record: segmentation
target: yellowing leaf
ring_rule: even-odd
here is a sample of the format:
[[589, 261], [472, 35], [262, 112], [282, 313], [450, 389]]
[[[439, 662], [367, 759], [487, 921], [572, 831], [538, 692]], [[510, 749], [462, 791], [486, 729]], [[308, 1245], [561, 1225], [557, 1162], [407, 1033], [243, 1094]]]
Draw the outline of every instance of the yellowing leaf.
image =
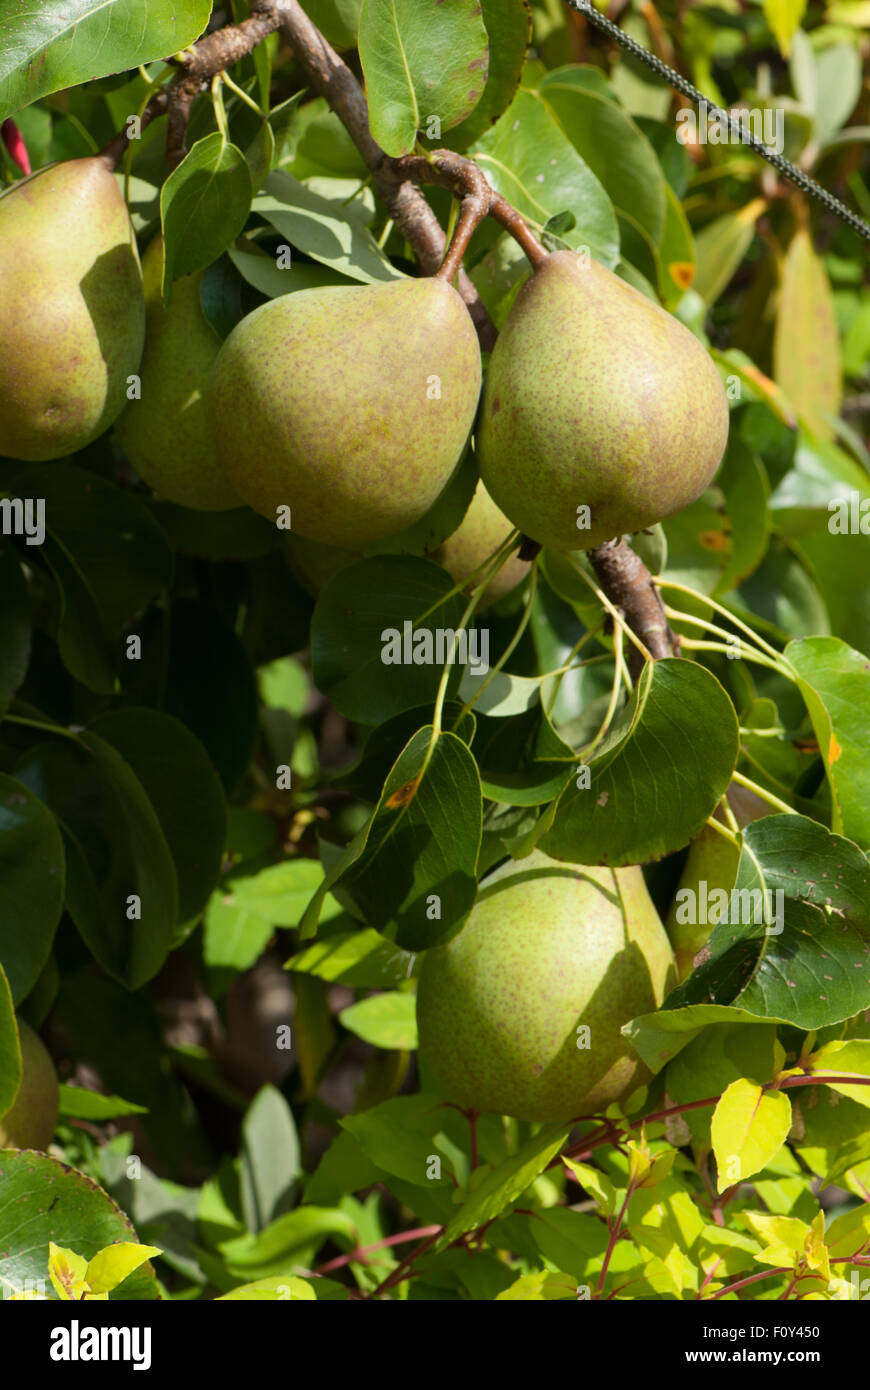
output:
[[164, 1253], [158, 1248], [131, 1242], [121, 1242], [109, 1246], [98, 1252], [87, 1265], [87, 1281], [92, 1295], [106, 1294], [114, 1289], [136, 1269], [152, 1257]]
[[774, 377], [817, 433], [829, 439], [833, 431], [825, 416], [838, 414], [841, 401], [841, 364], [838, 332], [831, 289], [825, 268], [806, 229], [801, 228], [795, 234], [789, 246], [783, 267], [774, 338]]
[[57, 1246], [53, 1241], [49, 1243], [49, 1262], [48, 1269], [50, 1280], [60, 1300], [79, 1301], [88, 1290], [87, 1276], [87, 1261], [70, 1249]]
[[830, 1279], [829, 1253], [825, 1241], [825, 1219], [824, 1212], [820, 1210], [811, 1225], [810, 1230], [805, 1242], [805, 1257], [807, 1268], [819, 1274], [826, 1279]]
[[740, 1079], [730, 1084], [718, 1102], [711, 1121], [711, 1136], [717, 1164], [719, 1193], [763, 1169], [783, 1145], [791, 1127], [791, 1107], [789, 1099], [783, 1092], [764, 1091], [761, 1086], [747, 1079]]
[[764, 1249], [754, 1257], [760, 1263], [774, 1267], [781, 1266], [797, 1268], [804, 1255], [806, 1242], [811, 1233], [809, 1225], [797, 1218], [753, 1212], [742, 1212], [742, 1218], [766, 1244]]
[[769, 28], [776, 39], [782, 55], [788, 58], [792, 39], [805, 12], [807, 0], [763, 0], [763, 12]]
[[[808, 1059], [808, 1065], [813, 1071], [825, 1074], [851, 1074], [870, 1078], [870, 1041], [858, 1039], [829, 1042]], [[850, 1085], [838, 1082], [828, 1083], [832, 1089], [866, 1107], [870, 1107], [870, 1085]]]
[[590, 1193], [603, 1213], [609, 1215], [615, 1214], [616, 1206], [616, 1195], [614, 1187], [609, 1178], [591, 1165], [577, 1162], [563, 1156], [561, 1161], [575, 1176], [583, 1188]]

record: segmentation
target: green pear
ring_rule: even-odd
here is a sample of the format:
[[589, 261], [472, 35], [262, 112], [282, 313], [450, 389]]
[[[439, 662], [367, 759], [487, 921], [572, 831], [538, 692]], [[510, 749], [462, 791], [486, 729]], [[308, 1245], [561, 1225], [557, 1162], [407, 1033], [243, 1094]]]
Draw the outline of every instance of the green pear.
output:
[[108, 428], [124, 408], [128, 376], [137, 373], [144, 342], [144, 302], [136, 244], [122, 193], [108, 165], [98, 155], [51, 165], [13, 186], [0, 200], [0, 455], [33, 462], [54, 459], [81, 449]]
[[679, 321], [602, 266], [567, 250], [547, 255], [518, 294], [492, 353], [477, 436], [480, 474], [495, 502], [521, 531], [538, 542], [562, 550], [589, 549], [613, 537], [643, 529], [685, 508], [706, 490], [721, 460], [728, 434], [728, 405], [718, 372], [705, 348]]
[[463, 1106], [539, 1121], [563, 1121], [599, 1112], [645, 1083], [650, 1075], [619, 1030], [631, 1018], [658, 1008], [675, 979], [673, 955], [639, 866], [614, 869], [563, 864], [537, 851], [524, 860], [510, 861], [486, 879], [468, 921], [455, 939], [425, 954], [418, 986], [417, 1011], [420, 1051], [451, 1096]]
[[289, 293], [258, 308], [237, 325], [220, 349], [210, 389], [210, 421], [221, 464], [235, 491], [255, 510], [274, 520], [282, 507], [290, 509], [292, 530], [311, 540], [348, 549], [382, 539], [414, 523], [433, 505], [459, 460], [473, 421], [480, 389], [480, 354], [474, 326], [458, 293], [442, 279], [403, 279], [375, 285], [316, 288]]
[[58, 1115], [58, 1081], [53, 1062], [40, 1038], [23, 1020], [17, 1019], [22, 1059], [22, 1079], [13, 1105], [0, 1119], [0, 1148], [12, 1148], [46, 1150], [53, 1137]]
[[[478, 483], [469, 507], [458, 529], [434, 552], [432, 557], [448, 571], [456, 583], [463, 583], [506, 539], [515, 528], [491, 499], [482, 482]], [[527, 575], [531, 563], [521, 560], [514, 552], [485, 589], [477, 610], [482, 611], [514, 589]], [[482, 578], [483, 570], [474, 576], [473, 584]]]
[[142, 478], [163, 498], [193, 509], [213, 512], [237, 508], [242, 504], [221, 471], [209, 428], [205, 397], [206, 387], [222, 342], [205, 317], [199, 299], [203, 271], [174, 281], [169, 306], [164, 306], [162, 294], [163, 252], [162, 236], [154, 237], [142, 259], [146, 316], [145, 348], [140, 369], [140, 398], [130, 401], [116, 423], [115, 434], [130, 462]]

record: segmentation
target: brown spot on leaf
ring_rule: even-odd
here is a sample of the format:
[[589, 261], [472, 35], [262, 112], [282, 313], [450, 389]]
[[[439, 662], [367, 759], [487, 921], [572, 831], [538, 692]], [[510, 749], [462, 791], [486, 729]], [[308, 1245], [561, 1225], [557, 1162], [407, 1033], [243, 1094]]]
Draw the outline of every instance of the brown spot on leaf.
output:
[[677, 286], [684, 290], [689, 288], [693, 282], [695, 275], [695, 267], [693, 263], [687, 262], [674, 262], [669, 264], [668, 269], [671, 277]]
[[710, 551], [730, 551], [731, 547], [731, 539], [720, 531], [705, 531], [698, 533], [698, 540], [702, 547]]
[[388, 798], [386, 803], [387, 807], [394, 809], [408, 805], [414, 798], [417, 792], [419, 785], [419, 777], [404, 784], [400, 787]]

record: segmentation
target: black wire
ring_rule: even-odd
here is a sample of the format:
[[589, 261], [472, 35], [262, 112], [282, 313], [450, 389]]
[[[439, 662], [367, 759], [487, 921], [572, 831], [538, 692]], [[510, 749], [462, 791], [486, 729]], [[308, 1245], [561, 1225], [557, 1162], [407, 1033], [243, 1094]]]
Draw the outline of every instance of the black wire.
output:
[[623, 49], [649, 68], [676, 90], [700, 107], [712, 113], [738, 135], [741, 142], [751, 148], [793, 183], [839, 217], [861, 236], [870, 242], [870, 226], [829, 192], [783, 156], [748, 131], [740, 119], [711, 101], [688, 80], [636, 41], [594, 8], [589, 0], [567, 0], [568, 5], [620, 45]]

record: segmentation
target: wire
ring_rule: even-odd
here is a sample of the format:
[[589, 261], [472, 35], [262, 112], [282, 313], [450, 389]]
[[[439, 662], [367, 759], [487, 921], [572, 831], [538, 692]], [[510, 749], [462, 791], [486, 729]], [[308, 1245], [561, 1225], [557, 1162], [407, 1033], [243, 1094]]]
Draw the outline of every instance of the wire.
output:
[[739, 118], [710, 100], [688, 80], [644, 47], [594, 8], [590, 0], [567, 0], [569, 7], [578, 12], [640, 62], [699, 107], [704, 107], [737, 134], [741, 142], [751, 148], [793, 183], [834, 213], [865, 239], [870, 241], [870, 226], [845, 205], [796, 166], [749, 131]]

